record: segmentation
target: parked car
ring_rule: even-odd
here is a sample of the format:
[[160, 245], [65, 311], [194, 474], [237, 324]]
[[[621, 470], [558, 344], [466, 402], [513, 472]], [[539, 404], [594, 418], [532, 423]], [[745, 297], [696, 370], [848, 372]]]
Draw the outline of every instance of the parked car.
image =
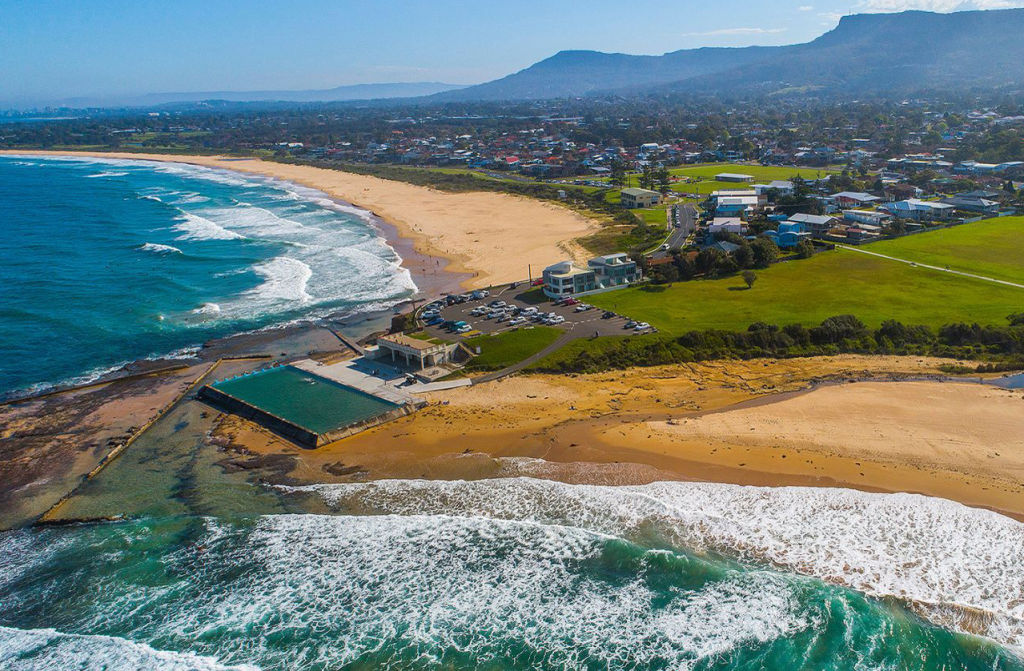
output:
[[610, 319], [615, 317], [616, 315], [614, 312], [610, 311], [605, 311], [602, 315], [602, 319]]
[[627, 321], [624, 326], [625, 329], [632, 329], [636, 327], [637, 326], [637, 322], [633, 321]]
[[634, 328], [635, 331], [642, 331], [646, 330], [650, 328], [649, 324], [645, 322], [642, 322], [637, 324]]
[[432, 326], [444, 323], [445, 320], [441, 316], [436, 316], [424, 322], [429, 326]]
[[534, 280], [531, 282], [531, 286], [543, 286], [545, 280], [541, 279], [536, 279], [538, 280]]
[[489, 296], [489, 292], [486, 290], [479, 290], [472, 292], [471, 296], [473, 300], [480, 300]]
[[456, 333], [464, 333], [468, 332], [472, 330], [472, 327], [468, 324], [463, 324], [465, 325], [459, 327], [456, 329]]
[[570, 297], [566, 299], [565, 300], [564, 304], [568, 306], [574, 305], [578, 303], [579, 303], [578, 299]]

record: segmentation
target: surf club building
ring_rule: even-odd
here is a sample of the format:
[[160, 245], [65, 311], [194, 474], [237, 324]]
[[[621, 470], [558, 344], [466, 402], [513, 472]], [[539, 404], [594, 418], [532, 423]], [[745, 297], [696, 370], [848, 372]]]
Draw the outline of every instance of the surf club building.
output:
[[430, 341], [413, 338], [400, 333], [396, 333], [379, 337], [376, 342], [385, 359], [389, 354], [392, 362], [404, 362], [407, 368], [417, 368], [421, 370], [450, 363], [451, 351], [451, 345], [444, 343], [435, 343]]

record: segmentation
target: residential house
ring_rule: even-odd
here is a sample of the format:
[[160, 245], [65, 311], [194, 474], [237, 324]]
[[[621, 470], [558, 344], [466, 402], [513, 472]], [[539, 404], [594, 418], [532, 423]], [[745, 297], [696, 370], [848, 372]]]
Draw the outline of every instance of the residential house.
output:
[[640, 272], [635, 261], [631, 260], [625, 253], [619, 253], [601, 256], [588, 261], [588, 268], [594, 271], [597, 282], [600, 288], [625, 285], [634, 283], [640, 279]]
[[840, 208], [855, 208], [873, 204], [881, 200], [880, 198], [871, 194], [862, 192], [841, 192], [831, 196], [830, 199]]
[[956, 210], [962, 210], [989, 215], [998, 215], [1000, 208], [1000, 203], [997, 201], [975, 196], [970, 196], [963, 194], [959, 194], [954, 196], [942, 199], [942, 203], [953, 206]]
[[733, 233], [742, 234], [745, 229], [745, 225], [742, 219], [738, 217], [716, 217], [709, 225], [708, 229], [709, 233], [713, 235], [717, 233]]
[[791, 195], [794, 191], [794, 186], [791, 181], [778, 180], [765, 184], [758, 184], [752, 185], [758, 196], [767, 196], [768, 192], [773, 190], [777, 192], [781, 195]]
[[882, 211], [866, 210], [847, 210], [843, 212], [843, 218], [845, 221], [859, 224], [865, 224], [873, 226], [880, 227], [891, 221], [893, 217], [890, 213]]
[[810, 233], [812, 237], [820, 237], [826, 235], [835, 225], [838, 220], [834, 217], [826, 215], [816, 215], [801, 213], [792, 215], [788, 219], [789, 222], [798, 223], [803, 225], [805, 230]]
[[955, 209], [953, 205], [939, 202], [913, 199], [884, 204], [881, 208], [899, 218], [920, 221], [947, 220], [952, 218]]
[[783, 249], [795, 248], [802, 240], [810, 240], [812, 236], [806, 229], [803, 223], [790, 221], [780, 223], [777, 230], [766, 231], [765, 236], [772, 240], [777, 246]]
[[590, 268], [580, 268], [571, 261], [564, 261], [548, 267], [543, 270], [542, 276], [544, 283], [543, 290], [546, 295], [552, 298], [560, 298], [570, 295], [587, 291], [592, 291], [598, 288], [597, 280], [595, 271]]

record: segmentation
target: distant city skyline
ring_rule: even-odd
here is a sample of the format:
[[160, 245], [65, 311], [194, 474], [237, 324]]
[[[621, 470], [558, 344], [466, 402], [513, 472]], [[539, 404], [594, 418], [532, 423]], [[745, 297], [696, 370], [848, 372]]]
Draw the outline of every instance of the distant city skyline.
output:
[[945, 11], [1023, 7], [1024, 0], [769, 0], [750, 2], [738, 13], [735, 3], [723, 5], [685, 0], [677, 3], [546, 0], [518, 0], [501, 4], [444, 0], [428, 2], [299, 0], [285, 3], [260, 0], [242, 3], [180, 0], [173, 2], [111, 0], [101, 3], [82, 3], [69, 0], [7, 0], [0, 7], [0, 104], [37, 105], [80, 96], [120, 96], [162, 92], [281, 90], [317, 89], [362, 83], [435, 81], [471, 85], [511, 74], [561, 50], [581, 49], [638, 54], [659, 54], [680, 49], [715, 46], [781, 45], [808, 41], [833, 28], [844, 14], [913, 10]]

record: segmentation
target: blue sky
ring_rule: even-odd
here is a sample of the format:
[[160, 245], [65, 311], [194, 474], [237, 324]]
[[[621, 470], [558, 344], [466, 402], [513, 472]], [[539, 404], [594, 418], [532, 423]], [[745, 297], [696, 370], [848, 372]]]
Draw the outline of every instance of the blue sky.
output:
[[519, 70], [564, 48], [656, 54], [683, 48], [805, 42], [834, 27], [842, 14], [911, 9], [946, 11], [1024, 6], [1024, 0], [699, 0], [589, 0], [573, 2], [564, 0], [253, 0], [0, 0], [0, 103], [35, 103], [79, 95], [116, 95], [181, 91], [326, 88], [344, 84], [409, 81], [482, 82]]

